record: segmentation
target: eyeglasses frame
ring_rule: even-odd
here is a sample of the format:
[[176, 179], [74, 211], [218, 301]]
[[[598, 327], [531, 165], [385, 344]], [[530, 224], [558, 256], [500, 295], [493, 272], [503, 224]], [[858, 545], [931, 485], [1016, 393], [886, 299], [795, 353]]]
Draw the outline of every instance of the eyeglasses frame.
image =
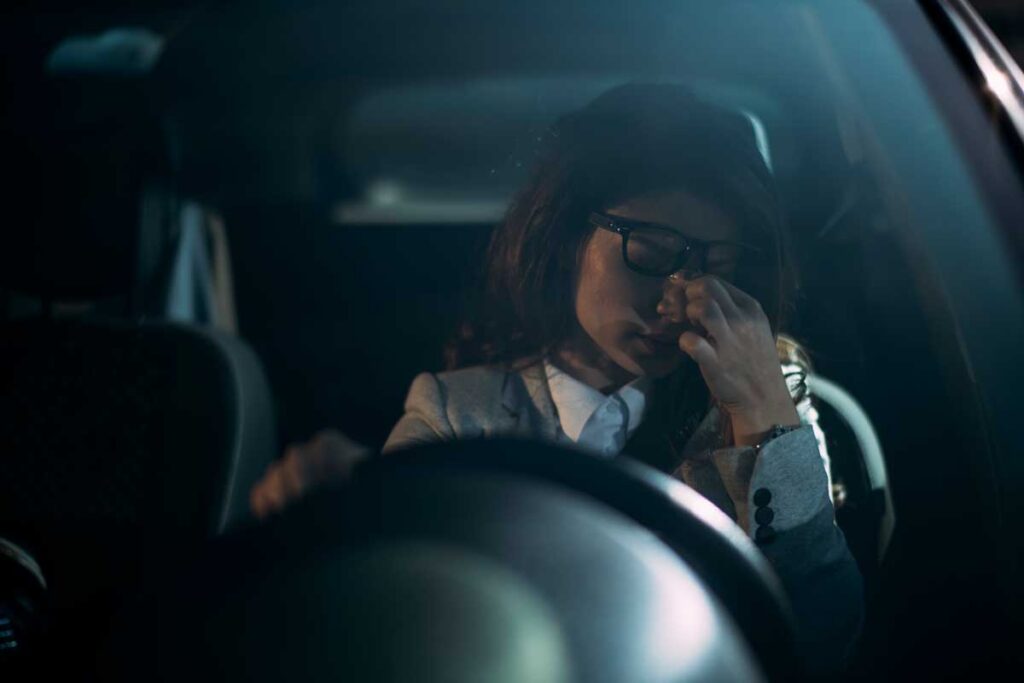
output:
[[[721, 240], [706, 241], [688, 237], [678, 230], [662, 224], [623, 219], [595, 211], [588, 216], [591, 225], [620, 235], [622, 239], [622, 255], [624, 263], [633, 271], [643, 275], [654, 277], [665, 277], [680, 270], [690, 258], [694, 248], [702, 249], [700, 268], [694, 275], [702, 275], [706, 273], [708, 256], [711, 246], [726, 244], [756, 253], [762, 253], [762, 248], [744, 242]], [[644, 268], [631, 262], [628, 256], [628, 242], [632, 232], [641, 227], [652, 228], [673, 233], [680, 238], [685, 247], [673, 263], [669, 272]]]

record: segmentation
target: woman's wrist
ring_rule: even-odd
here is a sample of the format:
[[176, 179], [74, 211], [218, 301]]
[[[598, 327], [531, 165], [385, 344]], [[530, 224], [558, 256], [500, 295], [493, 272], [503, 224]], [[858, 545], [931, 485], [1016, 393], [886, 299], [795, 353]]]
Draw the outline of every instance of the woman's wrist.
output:
[[761, 442], [768, 434], [774, 426], [779, 425], [786, 427], [793, 426], [799, 426], [801, 422], [795, 406], [790, 402], [788, 406], [781, 406], [773, 410], [747, 413], [736, 413], [731, 415], [731, 421], [734, 445], [738, 447], [753, 446]]

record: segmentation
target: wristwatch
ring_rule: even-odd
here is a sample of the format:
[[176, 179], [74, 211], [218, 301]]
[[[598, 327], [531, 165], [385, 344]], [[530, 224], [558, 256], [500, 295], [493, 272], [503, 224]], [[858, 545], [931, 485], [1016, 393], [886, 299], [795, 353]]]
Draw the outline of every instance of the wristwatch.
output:
[[784, 434], [801, 428], [804, 425], [790, 425], [786, 426], [778, 424], [772, 426], [763, 439], [758, 443], [752, 446], [755, 453], [759, 453], [762, 448], [768, 443], [774, 439]]

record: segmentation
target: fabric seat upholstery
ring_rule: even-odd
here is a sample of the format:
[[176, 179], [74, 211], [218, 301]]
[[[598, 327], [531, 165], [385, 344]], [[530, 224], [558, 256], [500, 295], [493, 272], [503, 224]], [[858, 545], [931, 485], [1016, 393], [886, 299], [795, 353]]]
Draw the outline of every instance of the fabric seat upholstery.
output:
[[270, 394], [257, 358], [239, 341], [227, 336], [176, 324], [39, 320], [8, 324], [0, 335], [0, 471], [0, 535], [18, 542], [36, 556], [49, 583], [55, 610], [91, 619], [108, 610], [141, 574], [157, 568], [167, 569], [201, 547], [208, 538], [243, 523], [248, 514], [248, 490], [274, 456], [277, 445]]

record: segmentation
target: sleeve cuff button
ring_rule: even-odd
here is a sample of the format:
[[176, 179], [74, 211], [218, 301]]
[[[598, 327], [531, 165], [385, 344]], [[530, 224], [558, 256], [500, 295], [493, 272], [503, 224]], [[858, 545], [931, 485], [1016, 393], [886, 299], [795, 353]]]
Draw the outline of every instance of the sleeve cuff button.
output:
[[773, 527], [765, 525], [766, 526], [759, 526], [755, 533], [755, 540], [759, 543], [767, 543], [773, 540], [776, 536], [776, 532]]
[[760, 488], [754, 494], [753, 500], [756, 506], [761, 507], [767, 506], [772, 501], [772, 494], [768, 489]]
[[768, 507], [760, 507], [755, 512], [754, 517], [757, 524], [762, 525], [770, 524], [775, 519], [774, 511]]

